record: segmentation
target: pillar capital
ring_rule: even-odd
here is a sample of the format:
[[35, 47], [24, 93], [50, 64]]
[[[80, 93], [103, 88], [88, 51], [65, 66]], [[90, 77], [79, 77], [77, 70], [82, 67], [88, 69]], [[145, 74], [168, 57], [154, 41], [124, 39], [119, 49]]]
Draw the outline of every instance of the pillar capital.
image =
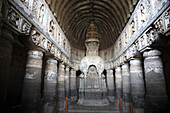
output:
[[42, 58], [43, 57], [43, 53], [41, 51], [33, 50], [29, 50], [31, 51], [27, 51], [29, 52], [27, 53], [29, 58]]
[[143, 53], [143, 57], [147, 58], [145, 57], [147, 57], [160, 56], [161, 54], [162, 53], [158, 50], [154, 50], [153, 49], [146, 51]]
[[52, 57], [47, 57], [47, 63], [51, 63], [56, 64], [58, 63], [58, 61]]
[[130, 60], [136, 58], [141, 58], [141, 55], [139, 51], [134, 51], [133, 53], [132, 51], [132, 55], [130, 59]]

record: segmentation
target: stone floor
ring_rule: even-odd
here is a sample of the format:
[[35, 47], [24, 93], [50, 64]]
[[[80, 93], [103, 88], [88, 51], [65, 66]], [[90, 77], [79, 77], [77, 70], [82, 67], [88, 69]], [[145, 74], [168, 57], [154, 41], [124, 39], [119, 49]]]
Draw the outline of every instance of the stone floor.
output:
[[83, 106], [79, 105], [76, 103], [70, 103], [68, 107], [68, 113], [120, 113], [119, 108], [119, 102], [118, 101], [113, 104], [109, 104], [111, 105], [100, 107], [102, 106], [98, 107], [90, 106], [91, 107], [87, 106]]

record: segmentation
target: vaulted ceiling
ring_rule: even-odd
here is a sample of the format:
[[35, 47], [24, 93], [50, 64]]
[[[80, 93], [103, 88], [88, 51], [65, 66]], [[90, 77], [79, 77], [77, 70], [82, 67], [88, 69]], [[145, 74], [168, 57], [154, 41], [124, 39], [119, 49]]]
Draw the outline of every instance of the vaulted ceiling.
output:
[[67, 37], [73, 47], [81, 49], [84, 49], [84, 44], [86, 37], [85, 38], [86, 31], [91, 21], [95, 21], [94, 22], [98, 28], [101, 42], [100, 45], [100, 49], [104, 49], [109, 47], [114, 44], [115, 41], [118, 37], [130, 16], [136, 5], [138, 1], [139, 0], [46, 0], [46, 1], [60, 25]]

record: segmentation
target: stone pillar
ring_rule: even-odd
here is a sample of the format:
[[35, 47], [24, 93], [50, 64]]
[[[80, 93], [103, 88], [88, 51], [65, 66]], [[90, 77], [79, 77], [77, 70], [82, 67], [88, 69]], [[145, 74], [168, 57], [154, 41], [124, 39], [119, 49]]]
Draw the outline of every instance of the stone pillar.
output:
[[79, 95], [78, 104], [81, 105], [83, 104], [84, 98], [85, 94], [84, 96], [85, 92], [84, 90], [85, 86], [84, 74], [81, 73], [79, 77]]
[[131, 89], [131, 100], [133, 104], [133, 109], [134, 113], [144, 113], [144, 93], [145, 95], [144, 85], [143, 72], [142, 68], [141, 59], [139, 58], [132, 58], [130, 61], [130, 73]]
[[58, 75], [59, 73], [58, 78], [58, 103], [57, 104], [58, 108], [57, 106], [58, 112], [59, 113], [64, 113], [64, 109], [65, 99], [65, 93], [64, 82], [65, 68], [64, 70], [65, 67], [63, 63], [61, 61], [59, 64], [59, 70], [57, 71], [59, 71]]
[[114, 88], [114, 84], [113, 71], [112, 69], [108, 70], [107, 71], [107, 82], [108, 94], [108, 98], [109, 102], [114, 102], [115, 96]]
[[42, 71], [42, 61], [43, 53], [41, 51], [31, 50], [28, 52], [28, 54], [26, 68], [26, 72], [24, 80], [22, 96], [22, 102], [23, 112], [26, 113], [32, 113], [32, 111], [36, 111], [38, 108], [40, 104], [40, 100], [41, 94], [40, 95], [41, 89], [41, 81], [42, 77], [41, 79]]
[[65, 96], [69, 98], [69, 81], [70, 71], [69, 66], [66, 66], [65, 71], [66, 71], [65, 74], [65, 91], [66, 95]]
[[72, 102], [75, 102], [77, 99], [77, 93], [76, 82], [77, 84], [76, 79], [76, 70], [72, 68], [71, 70], [70, 81], [70, 88], [71, 92], [70, 90], [71, 95], [70, 93], [71, 98], [70, 98]]
[[3, 105], [3, 108], [6, 103], [7, 89], [8, 79], [10, 72], [10, 66], [12, 58], [12, 49], [13, 51], [12, 42], [13, 38], [12, 34], [8, 31], [7, 30], [3, 30], [0, 38], [0, 93], [1, 91], [0, 96], [0, 106], [2, 107]]
[[115, 79], [116, 85], [116, 98], [118, 99], [122, 97], [122, 77], [121, 68], [119, 67], [118, 66], [115, 70], [115, 77], [116, 81]]
[[2, 11], [2, 7], [4, 0], [1, 0], [0, 3], [0, 38], [1, 36], [1, 30], [3, 22], [3, 16]]
[[168, 113], [168, 110], [169, 106], [165, 83], [163, 68], [162, 61], [160, 57], [161, 53], [160, 51], [156, 50], [151, 50], [143, 53], [144, 58], [145, 56], [144, 63], [145, 76], [146, 86], [146, 96], [148, 111], [154, 113], [158, 113], [156, 112], [163, 113]]
[[130, 72], [128, 63], [126, 63], [122, 65], [122, 81], [123, 95], [123, 104], [124, 102], [123, 107], [124, 113], [130, 113]]
[[56, 103], [56, 99], [57, 87], [57, 60], [56, 60], [52, 58], [48, 58], [47, 60], [45, 72], [44, 82], [43, 97], [43, 113], [53, 113], [54, 107], [54, 103]]

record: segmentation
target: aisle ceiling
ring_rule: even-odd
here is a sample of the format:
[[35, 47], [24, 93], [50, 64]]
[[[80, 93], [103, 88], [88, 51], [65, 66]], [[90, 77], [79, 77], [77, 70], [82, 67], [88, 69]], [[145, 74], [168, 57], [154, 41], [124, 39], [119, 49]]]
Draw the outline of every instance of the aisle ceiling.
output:
[[104, 49], [108, 48], [112, 45], [113, 45], [115, 41], [118, 37], [126, 23], [130, 16], [136, 5], [138, 0], [46, 0], [47, 3], [54, 14], [54, 15], [59, 23], [59, 24], [65, 33], [70, 42], [73, 47], [81, 49], [84, 49], [84, 44], [86, 37], [85, 38], [86, 31], [91, 21], [94, 21], [99, 30], [101, 44], [100, 45], [100, 49]]

